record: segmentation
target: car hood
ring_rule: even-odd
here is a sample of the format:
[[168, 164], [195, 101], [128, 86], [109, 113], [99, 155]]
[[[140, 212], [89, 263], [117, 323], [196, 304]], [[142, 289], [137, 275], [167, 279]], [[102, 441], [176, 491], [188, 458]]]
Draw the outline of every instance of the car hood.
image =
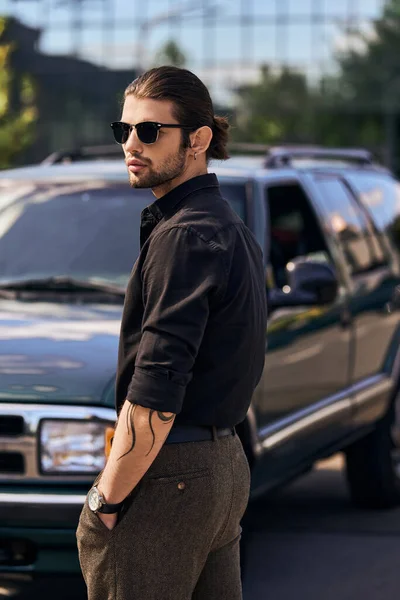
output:
[[114, 399], [113, 389], [116, 369], [119, 333], [122, 310], [122, 305], [80, 304], [70, 304], [42, 302], [28, 302], [0, 300], [0, 401], [76, 404], [106, 404], [112, 406]]

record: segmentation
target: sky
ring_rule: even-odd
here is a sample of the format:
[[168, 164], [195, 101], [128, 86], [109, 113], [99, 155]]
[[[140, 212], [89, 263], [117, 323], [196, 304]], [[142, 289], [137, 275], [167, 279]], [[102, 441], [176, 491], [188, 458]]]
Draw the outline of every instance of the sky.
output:
[[[317, 78], [323, 73], [334, 69], [334, 52], [346, 45], [345, 25], [350, 23], [368, 31], [372, 20], [380, 15], [385, 0], [66, 0], [0, 0], [0, 14], [14, 15], [25, 24], [42, 29], [40, 51], [52, 54], [76, 54], [92, 62], [114, 68], [132, 69], [139, 63], [144, 67], [151, 66], [157, 52], [168, 39], [175, 38], [187, 57], [187, 66], [203, 77], [216, 94], [226, 101], [227, 90], [237, 82], [254, 81], [257, 77], [260, 64], [266, 62], [276, 66], [287, 64], [307, 72], [311, 78]], [[180, 14], [184, 16], [180, 20], [173, 17]], [[74, 31], [73, 22], [79, 25]]]

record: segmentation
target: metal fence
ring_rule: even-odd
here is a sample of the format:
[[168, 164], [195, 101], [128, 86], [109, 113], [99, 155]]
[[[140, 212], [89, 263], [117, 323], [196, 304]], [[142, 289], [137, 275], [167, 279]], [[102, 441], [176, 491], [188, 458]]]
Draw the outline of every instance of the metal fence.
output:
[[[39, 105], [35, 141], [24, 153], [24, 159], [41, 158], [47, 153], [65, 146], [107, 142], [110, 133], [104, 125], [118, 113], [118, 100], [124, 88], [139, 71], [172, 58], [173, 53], [210, 86], [216, 106], [233, 111], [238, 103], [237, 89], [259, 81], [261, 65], [268, 64], [273, 73], [286, 66], [293, 73], [304, 73], [310, 86], [337, 72], [336, 54], [352, 46], [351, 32], [355, 29], [362, 31], [367, 39], [371, 34], [373, 22], [381, 16], [387, 0], [28, 0], [4, 0], [0, 6], [0, 14], [12, 18], [8, 38], [16, 41], [15, 69], [19, 72], [30, 72], [37, 83]], [[311, 114], [309, 130], [303, 141], [318, 141]], [[388, 121], [384, 140], [391, 153], [395, 152], [389, 133], [393, 121]]]

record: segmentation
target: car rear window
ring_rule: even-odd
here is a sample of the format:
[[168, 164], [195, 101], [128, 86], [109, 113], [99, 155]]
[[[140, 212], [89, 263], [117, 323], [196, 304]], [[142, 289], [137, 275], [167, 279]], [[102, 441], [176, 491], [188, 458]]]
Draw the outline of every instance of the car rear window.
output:
[[379, 239], [368, 216], [358, 204], [353, 194], [344, 182], [334, 175], [323, 175], [317, 174], [314, 180], [321, 193], [320, 204], [327, 217], [327, 223], [335, 234], [341, 245], [349, 267], [351, 274], [355, 275], [366, 272], [384, 265], [387, 259], [384, 248], [381, 244]]
[[360, 200], [372, 216], [376, 225], [381, 231], [385, 231], [400, 250], [400, 183], [388, 175], [369, 173], [357, 173], [347, 176], [348, 181], [358, 195]]

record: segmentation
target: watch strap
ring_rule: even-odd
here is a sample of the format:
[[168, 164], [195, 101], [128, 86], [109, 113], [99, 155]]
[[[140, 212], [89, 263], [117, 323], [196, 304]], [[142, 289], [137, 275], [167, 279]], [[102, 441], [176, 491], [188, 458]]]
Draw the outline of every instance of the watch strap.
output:
[[[95, 484], [88, 493], [95, 492], [97, 495], [100, 506], [94, 510], [95, 509], [90, 509], [94, 512], [98, 512], [106, 514], [113, 514], [119, 512], [123, 505], [124, 501], [115, 504], [107, 503], [104, 497], [101, 492]], [[90, 508], [90, 501], [89, 506]]]
[[115, 504], [111, 504], [103, 503], [102, 506], [96, 511], [105, 514], [111, 514], [118, 513], [124, 503], [122, 500], [122, 502]]

